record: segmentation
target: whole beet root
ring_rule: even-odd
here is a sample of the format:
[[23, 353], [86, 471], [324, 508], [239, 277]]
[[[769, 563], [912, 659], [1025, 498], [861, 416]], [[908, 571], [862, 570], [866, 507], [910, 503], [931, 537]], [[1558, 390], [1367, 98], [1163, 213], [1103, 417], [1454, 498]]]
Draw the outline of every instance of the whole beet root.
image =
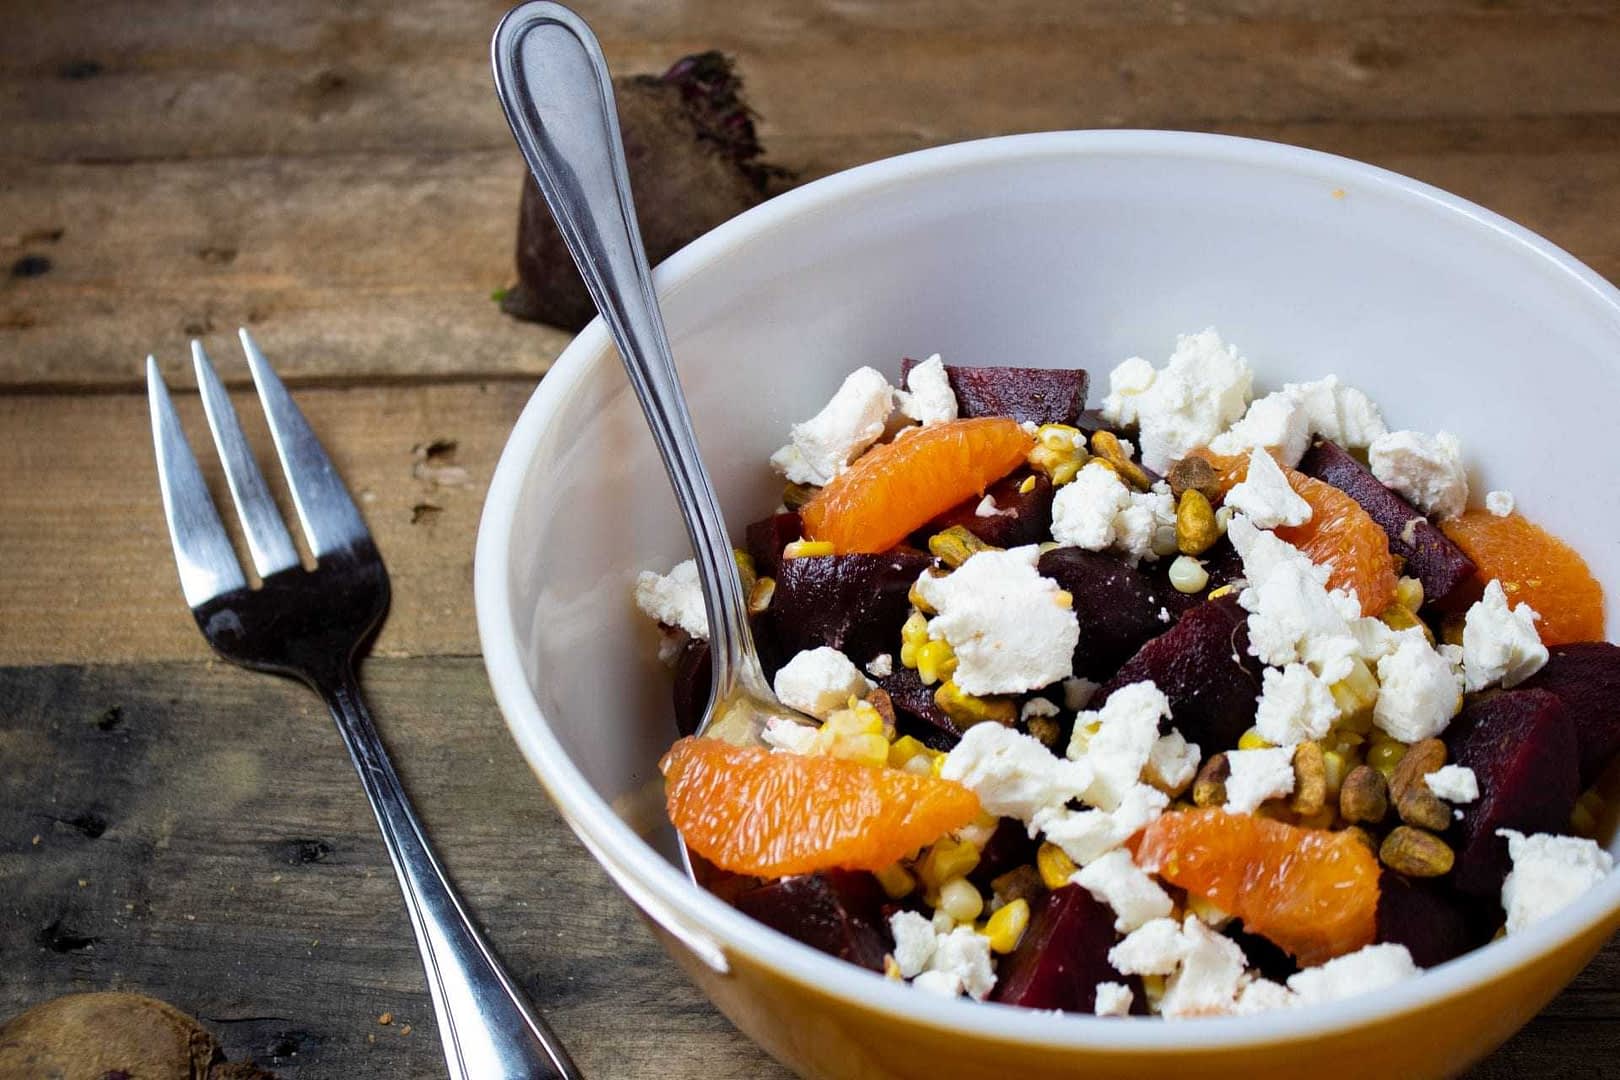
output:
[[[716, 226], [764, 200], [767, 181], [783, 172], [759, 161], [762, 150], [732, 62], [716, 50], [680, 59], [662, 76], [632, 76], [613, 79], [630, 180], [647, 257], [653, 265]], [[521, 197], [516, 254], [518, 281], [501, 299], [502, 310], [516, 317], [578, 331], [597, 313], [533, 178], [526, 173]]]

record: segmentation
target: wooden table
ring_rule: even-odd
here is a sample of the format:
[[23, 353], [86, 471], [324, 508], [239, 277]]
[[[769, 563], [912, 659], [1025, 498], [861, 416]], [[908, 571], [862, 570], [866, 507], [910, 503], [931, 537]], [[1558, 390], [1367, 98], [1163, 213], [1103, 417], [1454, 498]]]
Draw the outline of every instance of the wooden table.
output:
[[[139, 362], [152, 350], [174, 386], [187, 387], [186, 339], [201, 335], [236, 387], [246, 380], [229, 333], [249, 325], [291, 384], [361, 501], [396, 582], [394, 610], [365, 674], [382, 730], [451, 870], [521, 982], [593, 1077], [764, 1077], [782, 1075], [688, 986], [555, 815], [507, 737], [481, 671], [470, 594], [472, 544], [483, 491], [510, 423], [568, 335], [502, 317], [489, 295], [509, 282], [520, 163], [491, 94], [486, 45], [502, 1], [0, 1], [0, 256], [0, 666], [0, 1017], [65, 991], [120, 987], [156, 994], [206, 1018], [230, 1051], [293, 1077], [440, 1077], [442, 1065], [421, 975], [383, 850], [328, 719], [305, 691], [212, 661], [180, 599], [157, 498]], [[1620, 14], [1613, 0], [1524, 3], [1454, 0], [1104, 0], [691, 2], [668, 4], [582, 2], [617, 71], [657, 71], [683, 53], [718, 46], [739, 58], [771, 157], [807, 179], [883, 155], [965, 138], [1030, 129], [1117, 126], [1211, 129], [1300, 143], [1373, 161], [1448, 187], [1541, 231], [1611, 278], [1620, 278]], [[1536, 1021], [1477, 1071], [1478, 1077], [1613, 1076], [1620, 1071], [1620, 949], [1613, 947]], [[465, 479], [417, 467], [430, 443]], [[195, 435], [200, 412], [188, 394], [180, 406]]]

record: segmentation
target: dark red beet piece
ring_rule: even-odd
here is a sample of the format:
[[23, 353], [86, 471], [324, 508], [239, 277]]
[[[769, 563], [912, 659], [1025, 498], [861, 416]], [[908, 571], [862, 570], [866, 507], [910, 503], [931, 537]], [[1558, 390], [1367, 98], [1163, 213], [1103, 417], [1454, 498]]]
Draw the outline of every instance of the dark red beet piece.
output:
[[823, 952], [874, 971], [882, 971], [884, 956], [892, 950], [892, 940], [881, 912], [887, 898], [873, 875], [863, 872], [832, 870], [769, 881], [738, 896], [734, 904], [739, 910], [770, 927]]
[[[984, 367], [945, 365], [948, 381], [957, 398], [960, 417], [1009, 416], [1022, 422], [1074, 424], [1086, 405], [1088, 374], [1084, 369], [1048, 369], [1017, 367]], [[904, 385], [917, 361], [907, 358], [902, 361], [901, 376]]]
[[1476, 569], [1471, 560], [1416, 508], [1382, 483], [1365, 466], [1332, 441], [1316, 440], [1301, 461], [1299, 470], [1350, 495], [1388, 535], [1390, 551], [1406, 560], [1405, 572], [1423, 582], [1425, 602], [1445, 607], [1453, 592], [1473, 578]]
[[1451, 879], [1457, 889], [1474, 896], [1496, 896], [1511, 865], [1506, 840], [1496, 835], [1498, 829], [1512, 829], [1528, 834], [1566, 831], [1579, 792], [1576, 729], [1559, 699], [1546, 690], [1511, 690], [1481, 697], [1468, 704], [1446, 732], [1450, 762], [1473, 769], [1480, 789], [1480, 799], [1460, 807], [1462, 816], [1448, 833], [1457, 856]]
[[1579, 782], [1583, 789], [1595, 782], [1620, 750], [1620, 647], [1607, 642], [1588, 642], [1549, 647], [1549, 661], [1542, 669], [1520, 686], [1524, 689], [1541, 689], [1553, 693], [1561, 700], [1575, 728], [1580, 759]]
[[1101, 981], [1129, 982], [1108, 963], [1107, 954], [1116, 942], [1113, 909], [1092, 897], [1083, 887], [1070, 884], [1048, 893], [1034, 914], [1019, 947], [1002, 962], [991, 1000], [1031, 1008], [1093, 1013], [1096, 984]]
[[1225, 936], [1237, 943], [1247, 957], [1249, 966], [1258, 970], [1263, 977], [1282, 983], [1300, 970], [1298, 963], [1282, 948], [1261, 935], [1249, 933], [1239, 919], [1230, 924], [1222, 931]]
[[[672, 695], [677, 729], [682, 736], [693, 734], [701, 721], [709, 700], [712, 676], [709, 658], [709, 642], [695, 639], [687, 642], [677, 657], [673, 674]], [[772, 679], [783, 661], [775, 641], [773, 626], [767, 614], [750, 616], [750, 624], [762, 669], [767, 679]]]
[[776, 576], [776, 588], [769, 610], [784, 659], [824, 644], [844, 652], [859, 665], [880, 653], [898, 650], [900, 628], [910, 610], [909, 591], [919, 575], [934, 561], [928, 555], [895, 552], [882, 555], [860, 554], [803, 557], [783, 561]]
[[[1046, 476], [1021, 470], [991, 485], [986, 492], [994, 501], [998, 512], [989, 516], [979, 516], [976, 511], [983, 497], [973, 497], [941, 515], [923, 529], [924, 534], [931, 535], [952, 526], [960, 525], [987, 543], [997, 547], [1008, 548], [1041, 542], [1050, 538], [1051, 512], [1054, 490]], [[1035, 481], [1028, 493], [1018, 490], [1029, 478]]]
[[924, 685], [915, 670], [902, 666], [896, 657], [893, 673], [875, 680], [879, 686], [889, 694], [896, 711], [896, 724], [899, 734], [913, 736], [931, 748], [948, 751], [960, 741], [962, 730], [934, 701], [934, 687]]
[[1108, 679], [1152, 639], [1166, 633], [1171, 624], [1158, 616], [1162, 609], [1176, 615], [1184, 605], [1172, 597], [1175, 591], [1166, 584], [1162, 590], [1145, 573], [1130, 567], [1114, 556], [1063, 546], [1047, 552], [1039, 558], [1038, 570], [1071, 594], [1081, 633], [1074, 655], [1074, 673], [1100, 681]]
[[1432, 967], [1463, 954], [1488, 940], [1500, 915], [1498, 907], [1464, 900], [1439, 883], [1414, 880], [1386, 869], [1381, 873], [1375, 942], [1404, 945], [1420, 968]]
[[776, 578], [780, 570], [783, 548], [789, 543], [802, 538], [802, 522], [799, 514], [791, 511], [774, 515], [751, 524], [745, 529], [745, 547], [754, 563], [758, 576]]
[[992, 880], [1020, 866], [1034, 864], [1040, 841], [1031, 838], [1027, 827], [1013, 818], [1002, 818], [981, 852], [979, 863], [968, 876], [969, 881], [987, 895]]
[[1173, 712], [1173, 726], [1202, 749], [1206, 757], [1235, 746], [1240, 735], [1253, 724], [1261, 682], [1249, 653], [1245, 614], [1231, 594], [1188, 608], [1169, 631], [1146, 643], [1096, 694], [1092, 708], [1098, 708], [1114, 690], [1133, 683], [1150, 679], [1167, 696]]

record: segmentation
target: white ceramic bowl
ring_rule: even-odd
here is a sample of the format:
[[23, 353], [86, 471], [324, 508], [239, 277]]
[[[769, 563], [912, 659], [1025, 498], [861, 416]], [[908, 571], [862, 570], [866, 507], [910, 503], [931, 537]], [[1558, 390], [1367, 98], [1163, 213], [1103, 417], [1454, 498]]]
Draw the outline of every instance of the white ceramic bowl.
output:
[[[1096, 402], [1112, 365], [1136, 353], [1162, 364], [1179, 333], [1214, 325], [1250, 359], [1262, 387], [1335, 373], [1373, 395], [1392, 426], [1456, 432], [1474, 464], [1474, 489], [1511, 488], [1526, 514], [1574, 542], [1601, 580], [1620, 583], [1620, 511], [1593, 465], [1611, 460], [1620, 360], [1620, 292], [1553, 245], [1483, 209], [1407, 178], [1332, 156], [1252, 140], [1160, 132], [1068, 132], [993, 139], [916, 153], [837, 174], [774, 199], [701, 238], [659, 267], [657, 282], [696, 427], [733, 529], [771, 510], [780, 493], [765, 458], [861, 363], [894, 373], [902, 356], [942, 352], [949, 362], [1088, 367]], [[669, 859], [655, 763], [673, 737], [668, 672], [654, 659], [656, 634], [629, 599], [637, 570], [667, 567], [689, 554], [665, 477], [617, 358], [598, 319], [568, 347], [519, 419], [491, 484], [476, 551], [476, 611], [493, 690], [523, 752], [571, 825], [621, 887], [650, 915], [674, 954], [732, 1020], [800, 1073], [821, 1076], [1129, 1075], [1151, 1067], [1217, 1075], [1442, 1075], [1484, 1055], [1544, 1005], [1620, 925], [1620, 875], [1554, 919], [1378, 995], [1277, 1015], [1180, 1023], [1062, 1016], [933, 998], [831, 959], [765, 928], [689, 884]]]

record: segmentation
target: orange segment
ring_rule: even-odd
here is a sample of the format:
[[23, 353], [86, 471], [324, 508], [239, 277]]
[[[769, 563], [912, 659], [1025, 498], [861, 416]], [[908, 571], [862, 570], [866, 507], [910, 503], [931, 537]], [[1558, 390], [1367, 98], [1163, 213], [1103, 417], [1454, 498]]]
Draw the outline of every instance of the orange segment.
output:
[[1232, 814], [1215, 807], [1163, 815], [1147, 826], [1136, 842], [1135, 858], [1140, 866], [1243, 920], [1246, 930], [1264, 936], [1295, 957], [1303, 966], [1314, 966], [1372, 943], [1375, 937], [1380, 868], [1371, 847], [1348, 833], [1305, 828], [1248, 814]]
[[836, 553], [881, 553], [895, 546], [911, 532], [971, 496], [982, 494], [986, 487], [1024, 462], [1035, 441], [1015, 420], [1003, 417], [983, 417], [952, 421], [910, 431], [890, 443], [872, 449], [822, 489], [800, 511], [807, 539], [832, 542]]
[[[1328, 588], [1354, 589], [1360, 601], [1363, 615], [1379, 615], [1393, 601], [1398, 577], [1386, 533], [1353, 498], [1333, 486], [1282, 465], [1292, 489], [1312, 507], [1312, 518], [1301, 526], [1275, 528], [1275, 535], [1302, 550], [1313, 562], [1330, 567]], [[1249, 459], [1245, 456], [1221, 456], [1202, 448], [1192, 452], [1213, 464], [1223, 494], [1245, 478]]]
[[677, 741], [662, 760], [669, 817], [692, 850], [725, 871], [764, 877], [777, 877], [832, 868], [879, 870], [975, 819], [981, 810], [977, 796], [957, 782], [827, 757], [813, 757], [731, 745], [714, 739], [688, 737]]
[[1455, 518], [1440, 522], [1441, 530], [1476, 563], [1481, 581], [1500, 580], [1510, 604], [1527, 603], [1541, 615], [1536, 628], [1547, 646], [1605, 639], [1604, 593], [1578, 551], [1516, 512], [1500, 518], [1484, 510], [1470, 510]]

